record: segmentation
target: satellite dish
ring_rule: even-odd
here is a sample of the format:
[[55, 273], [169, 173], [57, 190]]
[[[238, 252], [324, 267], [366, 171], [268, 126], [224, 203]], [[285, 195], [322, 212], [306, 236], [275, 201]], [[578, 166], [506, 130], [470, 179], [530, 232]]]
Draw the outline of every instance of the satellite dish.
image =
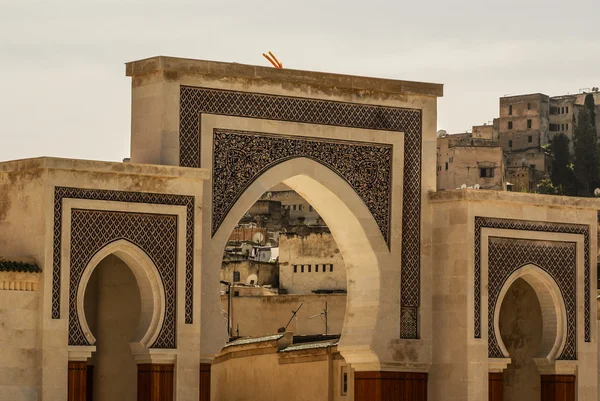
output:
[[462, 184], [460, 188], [462, 189], [466, 189], [467, 187], [467, 185], [466, 184]]
[[596, 188], [594, 191], [594, 195], [596, 196], [600, 196], [600, 188]]
[[475, 184], [474, 187], [474, 189], [480, 189], [480, 185], [479, 184]]

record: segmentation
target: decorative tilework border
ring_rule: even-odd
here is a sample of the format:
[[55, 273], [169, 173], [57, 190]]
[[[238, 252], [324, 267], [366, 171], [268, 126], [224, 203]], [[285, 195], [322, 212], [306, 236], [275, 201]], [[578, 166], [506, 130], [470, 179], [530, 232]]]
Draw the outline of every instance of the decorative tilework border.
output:
[[140, 192], [134, 192], [64, 187], [55, 187], [54, 196], [53, 256], [52, 291], [52, 319], [60, 319], [61, 260], [62, 226], [62, 200], [67, 198], [126, 202], [137, 203], [170, 205], [186, 207], [186, 237], [185, 298], [185, 324], [193, 323], [193, 290], [194, 244], [195, 198], [191, 196]]
[[488, 335], [488, 353], [490, 358], [504, 358], [496, 337], [494, 325], [494, 316], [496, 308], [502, 306], [497, 303], [499, 295], [509, 277], [520, 268], [528, 264], [536, 265], [550, 275], [559, 288], [564, 302], [567, 325], [566, 340], [559, 360], [577, 360], [577, 340], [576, 336], [577, 326], [576, 277], [577, 279], [576, 243], [572, 242], [545, 241], [537, 240], [489, 237], [489, 274], [488, 286], [489, 290]]
[[[202, 114], [207, 113], [211, 114], [336, 126], [400, 132], [405, 132], [404, 153], [403, 188], [401, 278], [401, 307], [418, 307], [420, 303], [421, 174], [422, 130], [422, 114], [421, 110], [350, 103], [304, 98], [183, 86], [180, 90], [180, 165], [187, 167], [200, 167], [200, 123]], [[415, 338], [417, 323], [416, 318], [412, 328], [406, 331], [402, 329], [411, 325], [402, 325], [400, 334], [401, 338]]]
[[474, 251], [474, 338], [481, 338], [481, 237], [481, 232], [482, 228], [494, 228], [518, 230], [525, 231], [548, 232], [572, 234], [578, 234], [583, 235], [584, 239], [584, 309], [584, 334], [585, 342], [591, 342], [590, 279], [590, 241], [589, 226], [583, 225], [562, 223], [544, 222], [483, 217], [475, 216]]
[[151, 348], [176, 348], [177, 272], [177, 238], [178, 220], [176, 215], [123, 212], [119, 211], [72, 209], [71, 216], [70, 280], [69, 297], [69, 345], [84, 346], [90, 345], [83, 331], [78, 314], [77, 303], [78, 296], [82, 297], [86, 294], [78, 294], [81, 278], [90, 261], [96, 253], [114, 241], [125, 240], [136, 245], [150, 257], [159, 273], [164, 288], [165, 308], [164, 319], [158, 335]]
[[214, 235], [235, 203], [252, 182], [271, 167], [288, 160], [299, 157], [304, 157], [317, 161], [333, 171], [350, 185], [366, 205], [377, 223], [386, 242], [389, 238], [389, 212], [391, 208], [392, 168], [392, 145], [296, 136], [286, 136], [255, 132], [213, 129], [213, 137], [212, 234]]

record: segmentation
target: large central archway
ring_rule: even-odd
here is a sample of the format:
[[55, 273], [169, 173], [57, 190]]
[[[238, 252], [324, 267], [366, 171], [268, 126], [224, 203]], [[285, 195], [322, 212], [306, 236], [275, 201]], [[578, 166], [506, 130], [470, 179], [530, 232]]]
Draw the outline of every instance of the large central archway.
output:
[[[376, 342], [377, 325], [386, 320], [391, 326], [380, 330], [398, 330], [399, 324], [398, 302], [390, 305], [380, 303], [381, 292], [384, 286], [381, 279], [381, 266], [391, 262], [389, 249], [376, 222], [362, 200], [350, 186], [332, 170], [313, 160], [306, 158], [296, 158], [277, 165], [268, 170], [252, 183], [233, 206], [213, 238], [208, 262], [211, 267], [211, 274], [203, 276], [203, 280], [213, 280], [213, 284], [218, 282], [218, 272], [224, 248], [230, 233], [244, 214], [261, 195], [272, 187], [283, 182], [308, 201], [328, 225], [344, 259], [347, 271], [348, 293], [346, 312], [340, 345], [340, 350], [348, 360], [370, 365], [378, 368], [379, 361], [376, 348], [383, 345]], [[220, 328], [218, 337], [203, 333], [202, 354], [218, 353], [227, 338], [220, 313], [217, 288], [213, 285], [209, 294], [202, 301], [203, 313], [209, 312]], [[384, 313], [389, 319], [380, 319]], [[394, 289], [398, 294], [398, 281]]]

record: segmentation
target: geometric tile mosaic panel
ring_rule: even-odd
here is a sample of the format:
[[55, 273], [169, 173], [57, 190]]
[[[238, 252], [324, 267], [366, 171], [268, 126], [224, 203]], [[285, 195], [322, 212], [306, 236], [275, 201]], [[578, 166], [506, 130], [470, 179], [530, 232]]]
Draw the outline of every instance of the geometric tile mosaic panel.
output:
[[85, 346], [90, 345], [83, 332], [78, 315], [77, 298], [85, 295], [77, 293], [83, 272], [94, 255], [108, 244], [118, 240], [126, 240], [136, 245], [148, 255], [158, 270], [164, 288], [165, 306], [165, 314], [163, 323], [158, 336], [150, 348], [176, 348], [176, 293], [177, 241], [177, 215], [171, 215], [73, 209], [71, 215], [70, 281], [69, 292], [69, 345]]
[[577, 320], [576, 303], [576, 243], [506, 238], [490, 237], [488, 255], [488, 283], [489, 293], [488, 304], [489, 308], [488, 317], [488, 353], [490, 358], [505, 358], [499, 346], [494, 329], [494, 316], [496, 307], [501, 307], [497, 303], [499, 294], [510, 275], [523, 266], [530, 264], [536, 265], [550, 275], [560, 290], [565, 304], [567, 328], [565, 345], [558, 360], [575, 360], [577, 356], [576, 324]]
[[474, 250], [474, 338], [481, 338], [482, 333], [481, 322], [481, 234], [482, 228], [495, 228], [515, 230], [572, 234], [582, 235], [584, 239], [584, 287], [583, 291], [584, 307], [584, 338], [585, 342], [591, 342], [591, 312], [590, 308], [591, 302], [590, 288], [591, 284], [590, 279], [590, 241], [589, 226], [585, 225], [524, 220], [507, 219], [483, 217], [475, 216]]
[[63, 198], [97, 200], [166, 205], [181, 206], [186, 206], [186, 228], [185, 247], [186, 251], [185, 278], [185, 324], [193, 324], [193, 302], [194, 248], [195, 198], [191, 196], [142, 192], [135, 192], [65, 187], [55, 187], [54, 196], [53, 256], [52, 291], [52, 319], [60, 319], [61, 265], [62, 217]]
[[[401, 306], [418, 307], [420, 302], [420, 255], [421, 183], [422, 121], [422, 110], [351, 103], [296, 97], [182, 86], [180, 90], [180, 100], [179, 165], [187, 167], [200, 167], [200, 124], [203, 113], [211, 114], [344, 127], [399, 132], [404, 132], [404, 150], [399, 150], [404, 152], [402, 213]], [[416, 338], [412, 331], [404, 333], [402, 329], [400, 334], [402, 338]], [[389, 209], [384, 215], [391, 216]]]
[[304, 157], [317, 161], [335, 172], [351, 186], [367, 206], [377, 223], [386, 242], [389, 238], [389, 219], [392, 167], [392, 146], [388, 144], [377, 144], [291, 136], [273, 135], [262, 133], [214, 129], [213, 137], [213, 189], [212, 234], [214, 235], [234, 204], [253, 181], [270, 168], [291, 158]]

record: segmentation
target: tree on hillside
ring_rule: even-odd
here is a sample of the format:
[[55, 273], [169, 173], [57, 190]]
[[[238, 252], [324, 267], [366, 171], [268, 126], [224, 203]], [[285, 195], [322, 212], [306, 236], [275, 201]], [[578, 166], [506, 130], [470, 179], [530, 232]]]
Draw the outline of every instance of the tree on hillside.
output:
[[590, 93], [586, 95], [584, 105], [587, 110], [588, 110], [590, 119], [593, 127], [596, 128], [596, 123], [595, 104], [594, 95]]
[[556, 194], [570, 195], [575, 195], [577, 191], [575, 186], [574, 179], [572, 159], [569, 148], [569, 138], [564, 134], [561, 134], [554, 136], [551, 147], [553, 158], [550, 178], [553, 188], [543, 192], [551, 194], [554, 190]]
[[590, 111], [587, 106], [580, 109], [578, 118], [575, 126], [573, 139], [574, 143], [574, 173], [578, 188], [577, 195], [587, 197], [591, 196], [595, 185], [599, 183], [598, 174], [599, 169], [598, 150], [596, 135], [596, 131], [591, 121]]

